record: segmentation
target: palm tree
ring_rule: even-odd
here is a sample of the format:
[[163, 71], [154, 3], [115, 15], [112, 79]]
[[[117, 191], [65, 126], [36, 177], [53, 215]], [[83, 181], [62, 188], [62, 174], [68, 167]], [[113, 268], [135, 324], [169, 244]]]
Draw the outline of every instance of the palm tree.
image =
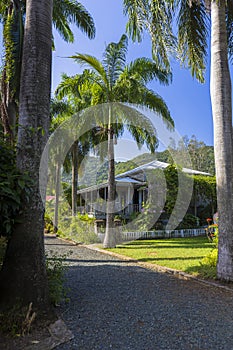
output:
[[[127, 35], [122, 35], [118, 43], [110, 43], [106, 48], [104, 53], [102, 62], [95, 57], [85, 54], [79, 53], [71, 57], [79, 64], [86, 64], [90, 70], [88, 79], [92, 84], [92, 105], [102, 103], [125, 102], [136, 103], [150, 108], [160, 114], [166, 120], [173, 124], [168, 108], [162, 98], [146, 87], [147, 82], [155, 79], [164, 84], [168, 84], [172, 76], [164, 70], [158, 69], [157, 65], [147, 58], [139, 58], [127, 65], [126, 58], [128, 43]], [[106, 231], [104, 243], [104, 247], [114, 247], [116, 243], [113, 233], [114, 227], [114, 211], [115, 189], [114, 139], [123, 129], [123, 121], [116, 124], [114, 120], [113, 109], [111, 105], [109, 105], [107, 126], [103, 126], [103, 130], [107, 130], [108, 140], [108, 200], [106, 220]], [[156, 140], [147, 136], [144, 130], [144, 141], [142, 136], [140, 140], [145, 142], [146, 136], [149, 147], [153, 150], [155, 146]], [[127, 125], [128, 129], [138, 142], [141, 133], [131, 125]]]
[[[22, 54], [23, 36], [24, 30], [25, 0], [4, 0], [0, 6], [0, 19], [3, 23], [3, 31], [5, 55], [5, 62], [1, 77], [1, 84], [0, 93], [1, 97], [0, 110], [1, 117], [5, 135], [6, 135], [12, 143], [15, 136], [15, 127], [18, 110], [19, 96], [20, 72], [21, 68]], [[92, 17], [82, 4], [75, 0], [53, 0], [53, 25], [63, 39], [67, 42], [74, 42], [74, 36], [71, 27], [73, 23], [91, 39], [95, 37], [95, 27]]]
[[[228, 53], [231, 57], [233, 50], [233, 6], [232, 1], [217, 0], [209, 1], [182, 0], [177, 2], [172, 2], [164, 0], [156, 3], [149, 0], [145, 1], [124, 0], [124, 9], [129, 18], [127, 26], [128, 31], [134, 40], [140, 39], [144, 30], [148, 30], [151, 36], [153, 57], [156, 62], [163, 63], [168, 70], [170, 67], [168, 54], [171, 48], [175, 49], [175, 44], [172, 23], [172, 19], [176, 14], [178, 22], [178, 54], [183, 64], [187, 64], [191, 71], [192, 75], [202, 82], [204, 81], [205, 61], [207, 54], [208, 29], [211, 28], [211, 75], [210, 86], [214, 131], [214, 143], [216, 174], [219, 220], [219, 241], [217, 274], [220, 279], [233, 281], [233, 246], [232, 242], [233, 230], [233, 200], [232, 177], [233, 169], [232, 140], [232, 107], [231, 84], [228, 62]], [[208, 24], [211, 17], [211, 26]]]
[[51, 78], [52, 28], [52, 0], [27, 0], [25, 29], [22, 64], [19, 116], [19, 125], [17, 147], [17, 166], [23, 172], [27, 172], [32, 180], [31, 191], [27, 201], [23, 202], [23, 209], [20, 222], [15, 228], [9, 241], [0, 277], [1, 281], [0, 287], [1, 301], [1, 306], [8, 307], [17, 304], [28, 307], [31, 302], [38, 311], [39, 317], [44, 310], [48, 310], [50, 306], [46, 274], [45, 263], [43, 234], [44, 226], [44, 207], [39, 189], [39, 169], [41, 156], [48, 137]]
[[[58, 102], [65, 101], [69, 105], [70, 109], [69, 114], [66, 114], [66, 118], [68, 118], [72, 115], [91, 105], [91, 86], [88, 82], [87, 76], [90, 74], [86, 70], [81, 74], [77, 75], [74, 77], [70, 77], [65, 74], [62, 75], [62, 79], [55, 92], [56, 97]], [[86, 155], [94, 145], [95, 141], [93, 131], [90, 131], [74, 142], [66, 158], [67, 161], [71, 163], [72, 173], [72, 194], [71, 198], [72, 206], [72, 216], [76, 216], [77, 212], [77, 200], [78, 178], [78, 170], [82, 161]]]
[[[53, 99], [51, 105], [52, 126], [51, 131], [55, 131], [55, 129], [67, 120], [73, 115], [90, 106], [91, 104], [91, 85], [86, 77], [90, 74], [85, 69], [83, 73], [74, 77], [70, 77], [65, 74], [62, 74], [62, 79], [55, 92], [56, 98]], [[95, 145], [98, 140], [95, 133], [95, 128], [85, 133], [77, 140], [73, 144], [66, 155], [63, 166], [65, 172], [72, 172], [71, 201], [72, 216], [77, 216], [77, 201], [78, 179], [78, 171], [84, 158]], [[56, 165], [54, 172], [56, 172], [55, 181], [55, 192], [56, 194], [55, 199], [54, 222], [53, 220], [55, 231], [58, 229], [58, 204], [61, 175], [60, 173], [62, 164], [59, 155], [65, 153], [62, 149], [62, 142], [56, 149], [57, 152], [55, 161]], [[79, 129], [83, 123], [79, 120]], [[59, 137], [63, 138], [64, 134]], [[53, 153], [52, 157], [56, 156]]]

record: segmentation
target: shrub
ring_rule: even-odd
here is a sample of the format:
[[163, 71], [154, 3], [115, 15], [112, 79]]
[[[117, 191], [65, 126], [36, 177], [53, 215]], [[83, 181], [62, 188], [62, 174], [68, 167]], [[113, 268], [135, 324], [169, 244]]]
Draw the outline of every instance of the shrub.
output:
[[0, 228], [1, 226], [0, 236], [10, 237], [14, 226], [19, 220], [20, 215], [22, 206], [21, 203], [28, 199], [29, 193], [29, 185], [31, 181], [28, 175], [20, 173], [16, 167], [15, 160], [15, 153], [13, 149], [2, 141], [0, 141]]
[[52, 219], [50, 217], [46, 212], [44, 218], [45, 228], [45, 232], [48, 233], [53, 232], [54, 228]]
[[199, 219], [195, 216], [191, 214], [186, 214], [183, 219], [179, 225], [177, 229], [182, 229], [195, 228], [199, 226]]
[[214, 240], [215, 246], [212, 251], [203, 258], [200, 263], [201, 267], [201, 273], [204, 277], [209, 278], [216, 278], [216, 271], [218, 255], [218, 227], [216, 227], [215, 232], [215, 236]]
[[59, 229], [57, 234], [64, 237], [70, 238], [76, 242], [81, 243], [91, 244], [94, 243], [98, 243], [100, 242], [98, 237], [97, 236], [94, 231], [94, 223], [95, 219], [93, 218], [89, 218], [87, 214], [83, 215], [79, 214], [75, 217], [69, 217], [63, 218], [60, 222]]
[[50, 251], [46, 256], [46, 268], [48, 279], [49, 289], [50, 299], [52, 303], [52, 304], [57, 305], [61, 302], [62, 299], [66, 297], [66, 290], [64, 286], [64, 276], [66, 267], [64, 262], [67, 257], [67, 253], [61, 256], [58, 255], [52, 251]]

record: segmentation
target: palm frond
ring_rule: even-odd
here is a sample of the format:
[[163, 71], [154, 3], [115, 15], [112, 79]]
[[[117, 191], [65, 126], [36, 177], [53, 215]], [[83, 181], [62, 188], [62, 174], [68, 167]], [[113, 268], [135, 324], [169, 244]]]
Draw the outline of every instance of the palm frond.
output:
[[50, 113], [52, 117], [55, 117], [60, 114], [67, 114], [71, 113], [71, 110], [70, 105], [67, 101], [63, 100], [57, 100], [56, 98], [52, 98], [50, 102]]
[[150, 130], [151, 129], [136, 126], [132, 124], [127, 124], [127, 128], [133, 138], [136, 142], [139, 149], [141, 149], [142, 145], [145, 144], [152, 154], [153, 153], [154, 153], [159, 144], [157, 136], [155, 132], [151, 133]]
[[136, 41], [141, 42], [142, 40], [142, 36], [143, 32], [146, 28], [145, 21], [149, 12], [148, 1], [144, 0], [125, 0], [123, 1], [124, 11], [123, 9], [124, 14], [128, 16], [128, 21], [126, 27], [126, 31], [133, 41]]
[[73, 42], [74, 39], [72, 31], [69, 24], [74, 24], [92, 40], [95, 36], [95, 27], [93, 19], [90, 14], [82, 4], [75, 0], [54, 0], [53, 9], [53, 23], [55, 27], [58, 31], [61, 36], [68, 42]]
[[205, 61], [207, 46], [208, 16], [203, 2], [199, 2], [193, 1], [191, 3], [185, 0], [181, 1], [178, 17], [178, 51], [181, 61], [188, 66], [191, 70], [191, 74], [197, 78], [200, 82], [204, 82]]
[[107, 74], [108, 79], [110, 87], [114, 86], [115, 83], [119, 76], [122, 72], [124, 69], [126, 61], [126, 57], [128, 45], [128, 40], [127, 35], [123, 34], [120, 39], [118, 43], [111, 42], [106, 48], [103, 57], [103, 64], [105, 71]]
[[162, 118], [169, 128], [174, 127], [174, 122], [172, 118], [171, 117], [170, 112], [165, 102], [162, 97], [150, 90], [146, 88], [141, 90], [141, 97], [138, 101], [137, 103], [135, 100], [135, 103], [140, 104], [138, 105], [144, 106], [158, 113]]
[[173, 2], [164, 0], [157, 1], [150, 1], [150, 7], [147, 21], [148, 25], [148, 31], [151, 37], [152, 45], [152, 55], [155, 62], [160, 69], [166, 70], [170, 73], [170, 56], [174, 53], [176, 46], [176, 40], [173, 34], [172, 26], [173, 10]]
[[61, 37], [65, 42], [73, 43], [74, 41], [74, 35], [70, 27], [70, 25], [67, 19], [63, 13], [57, 17], [54, 17], [53, 22], [54, 27], [57, 31]]
[[76, 97], [79, 97], [80, 99], [80, 93], [78, 87], [79, 87], [80, 79], [79, 75], [71, 76], [67, 76], [65, 73], [64, 75], [63, 73], [61, 82], [60, 82], [55, 91], [55, 95], [59, 101], [60, 100], [62, 99], [66, 96], [70, 94], [71, 94]]
[[226, 19], [227, 27], [228, 45], [228, 51], [231, 62], [233, 61], [233, 0], [227, 0], [227, 8]]
[[172, 74], [167, 72], [166, 70], [160, 69], [158, 68], [157, 64], [153, 61], [151, 59], [142, 57], [137, 59], [132, 62], [126, 67], [127, 69], [127, 73], [129, 76], [133, 76], [136, 74], [141, 80], [145, 85], [154, 79], [159, 81], [162, 85], [167, 85], [171, 82], [172, 78]]
[[81, 65], [87, 66], [89, 68], [96, 72], [100, 79], [96, 82], [99, 83], [101, 79], [105, 86], [106, 91], [108, 88], [108, 86], [109, 84], [106, 72], [102, 64], [96, 57], [86, 54], [77, 53], [77, 54], [70, 57], [70, 58], [74, 59], [74, 61]]

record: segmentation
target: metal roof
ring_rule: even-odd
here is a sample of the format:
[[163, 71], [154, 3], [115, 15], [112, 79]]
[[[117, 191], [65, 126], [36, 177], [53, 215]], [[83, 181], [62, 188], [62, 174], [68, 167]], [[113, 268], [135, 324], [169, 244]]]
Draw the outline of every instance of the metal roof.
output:
[[[141, 184], [141, 185], [145, 183], [146, 177], [144, 173], [144, 171], [156, 169], [164, 169], [166, 168], [171, 164], [155, 160], [150, 162], [143, 165], [137, 167], [131, 170], [125, 172], [121, 174], [119, 174], [115, 177], [116, 183], [124, 183]], [[108, 182], [106, 182], [101, 184], [92, 186], [78, 190], [78, 194], [92, 191], [100, 189], [108, 186]], [[209, 173], [203, 172], [191, 169], [186, 168], [182, 168], [182, 172], [193, 175], [198, 175], [213, 176]]]
[[[108, 186], [108, 182], [107, 182], [100, 184], [91, 186], [78, 190], [77, 193], [80, 194], [82, 193], [94, 191]], [[116, 178], [115, 180], [117, 186], [117, 183], [129, 183], [143, 185], [144, 183], [144, 182], [133, 179], [129, 177], [124, 177], [122, 178]]]
[[[119, 178], [126, 176], [135, 175], [141, 172], [148, 170], [159, 169], [164, 169], [166, 168], [171, 164], [155, 160], [140, 166], [128, 171], [121, 174], [117, 175], [116, 179]], [[187, 168], [182, 168], [182, 171], [189, 174], [197, 174], [201, 175], [212, 176], [210, 173], [202, 172], [200, 171]]]

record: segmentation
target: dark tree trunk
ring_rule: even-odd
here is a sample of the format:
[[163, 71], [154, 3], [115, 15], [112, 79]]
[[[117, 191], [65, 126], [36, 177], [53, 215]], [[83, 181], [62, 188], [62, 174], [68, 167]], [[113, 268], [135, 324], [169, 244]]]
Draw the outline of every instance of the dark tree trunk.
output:
[[43, 229], [44, 231], [44, 208], [39, 189], [39, 168], [41, 155], [48, 136], [51, 75], [52, 6], [52, 0], [26, 0], [26, 17], [21, 80], [19, 115], [19, 125], [17, 149], [17, 165], [22, 172], [27, 171], [33, 182], [32, 191], [28, 199], [24, 204], [21, 219], [21, 223], [16, 226], [8, 245], [7, 250], [0, 278], [0, 296], [1, 306], [9, 307], [17, 303], [27, 306], [31, 301], [40, 313], [49, 308], [49, 297], [45, 263]]

